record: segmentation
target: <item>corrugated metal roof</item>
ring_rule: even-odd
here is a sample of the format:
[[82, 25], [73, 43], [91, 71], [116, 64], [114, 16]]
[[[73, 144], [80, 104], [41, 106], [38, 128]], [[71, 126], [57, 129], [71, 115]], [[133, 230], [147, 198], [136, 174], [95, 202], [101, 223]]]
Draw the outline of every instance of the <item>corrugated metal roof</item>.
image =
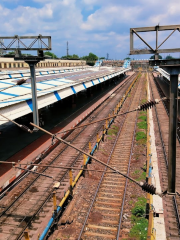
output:
[[[51, 104], [62, 99], [100, 83], [105, 81], [124, 72], [129, 69], [122, 68], [117, 71], [112, 68], [102, 67], [101, 69], [97, 68], [90, 68], [82, 70], [72, 69], [65, 70], [59, 69], [39, 69], [36, 72], [36, 81], [37, 89], [38, 107], [39, 109]], [[32, 103], [31, 86], [30, 79], [27, 80], [27, 83], [19, 86], [14, 84], [16, 81], [23, 78], [26, 73], [29, 76], [28, 70], [24, 70], [20, 71], [7, 71], [5, 73], [1, 72], [0, 77], [0, 89], [4, 89], [12, 85], [12, 88], [7, 89], [0, 93], [0, 112], [10, 118], [15, 119], [22, 116], [32, 112]], [[7, 121], [1, 117], [0, 120], [0, 125]], [[4, 75], [9, 76], [8, 78], [4, 78], [3, 79]]]

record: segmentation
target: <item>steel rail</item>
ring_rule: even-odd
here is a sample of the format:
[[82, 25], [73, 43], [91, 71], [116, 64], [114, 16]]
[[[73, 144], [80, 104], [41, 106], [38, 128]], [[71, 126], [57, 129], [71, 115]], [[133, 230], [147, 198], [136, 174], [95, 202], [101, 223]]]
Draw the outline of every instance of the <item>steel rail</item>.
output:
[[[163, 140], [161, 128], [158, 115], [156, 106], [155, 105], [155, 110], [158, 126], [159, 131], [160, 135], [161, 143], [162, 144], [163, 152], [165, 160], [166, 166], [168, 169], [168, 161], [165, 148], [164, 141]], [[153, 90], [150, 80], [149, 83], [150, 86], [153, 99], [156, 99], [154, 97]], [[152, 74], [151, 77], [153, 78]]]
[[[134, 75], [133, 74], [130, 78], [125, 79], [124, 78], [125, 82], [121, 84], [123, 85], [118, 86], [120, 87], [113, 92], [115, 92], [119, 90], [121, 88], [125, 86], [128, 82], [128, 81], [132, 79]], [[4, 197], [4, 191], [2, 195], [1, 193], [0, 197], [1, 199], [3, 194]], [[61, 151], [57, 157], [61, 155], [60, 154], [63, 152]], [[80, 133], [79, 134], [85, 129], [86, 128], [82, 129]], [[18, 185], [16, 183], [15, 182], [14, 186]], [[22, 175], [21, 180], [23, 180], [23, 176]], [[92, 138], [89, 140], [91, 141], [93, 137], [92, 135]], [[44, 169], [43, 173], [46, 169], [47, 169], [48, 168]], [[64, 150], [68, 147], [66, 146]], [[16, 122], [12, 121], [13, 122], [16, 124]], [[109, 99], [108, 97], [105, 101], [108, 99]], [[101, 104], [98, 106], [101, 106], [102, 102]], [[73, 142], [75, 139], [74, 137]], [[86, 119], [85, 117], [84, 121]], [[11, 121], [10, 118], [9, 120]], [[77, 136], [79, 136], [78, 134]], [[104, 101], [103, 102], [104, 104]], [[19, 181], [18, 182], [19, 184]]]
[[[46, 175], [42, 175], [41, 173], [34, 171], [31, 170], [31, 171], [25, 168], [22, 168], [17, 165], [19, 165], [22, 166], [20, 165], [25, 166], [30, 166], [45, 167], [54, 168], [61, 169], [76, 170], [90, 171], [99, 172], [104, 172], [103, 170], [93, 169], [87, 169], [74, 167], [72, 166], [73, 167], [61, 166], [55, 166], [49, 165], [37, 164], [29, 163], [25, 164], [21, 164], [14, 162], [9, 162], [4, 161], [0, 162], [3, 163], [12, 164], [15, 169], [17, 168], [22, 169], [26, 171], [29, 171], [33, 173], [41, 175], [47, 177], [45, 176], [52, 178], [51, 176]], [[109, 171], [106, 172], [109, 173], [117, 173], [113, 171], [111, 171], [107, 172]]]
[[[131, 77], [123, 80], [126, 81], [120, 85], [119, 88], [114, 91], [115, 92], [119, 90], [119, 89], [123, 87], [127, 84], [128, 84], [128, 81], [132, 79], [135, 74], [131, 75], [133, 76], [129, 76]], [[56, 160], [62, 153], [67, 147], [66, 145], [65, 148], [61, 151], [60, 152], [57, 156], [50, 164], [52, 164], [54, 160]], [[74, 141], [85, 128], [83, 128], [79, 133], [72, 141]], [[13, 186], [10, 187], [10, 190], [14, 188], [13, 187], [17, 186], [17, 185], [16, 181], [13, 185]], [[4, 196], [5, 192], [4, 192], [0, 195], [0, 199]], [[12, 122], [19, 126], [19, 124], [18, 124], [12, 120], [10, 120], [8, 117], [9, 121], [13, 121]], [[94, 135], [90, 138], [90, 142], [93, 139]], [[21, 176], [21, 181], [23, 180], [24, 176]], [[103, 100], [103, 104], [108, 98], [109, 100], [109, 96], [107, 99], [106, 98], [104, 102]], [[17, 180], [19, 185], [20, 182], [19, 179]], [[47, 169], [48, 168], [44, 169], [42, 173]], [[95, 111], [93, 110], [94, 111], [89, 114], [89, 115], [93, 113]], [[71, 133], [70, 132], [68, 136], [70, 136]], [[99, 107], [100, 107], [102, 103], [98, 106]], [[97, 98], [96, 96], [95, 100]], [[85, 117], [84, 121], [86, 119]], [[25, 173], [28, 174], [30, 173]], [[112, 88], [111, 90], [113, 90]], [[3, 117], [5, 117], [4, 115]], [[72, 130], [74, 130], [73, 128]]]
[[[50, 229], [50, 227], [47, 232], [48, 234], [48, 232]], [[80, 152], [79, 156], [81, 154]], [[93, 158], [92, 155], [91, 158]], [[131, 77], [132, 77], [132, 76], [131, 75]], [[122, 86], [122, 85], [121, 84], [121, 86]], [[116, 91], [117, 91], [117, 90], [116, 89]], [[115, 173], [115, 172], [114, 171], [114, 173]], [[59, 212], [59, 214], [60, 214], [60, 213]], [[41, 234], [41, 236], [42, 236], [42, 235]]]
[[[22, 196], [31, 186], [32, 185], [33, 185], [36, 180], [40, 177], [40, 175], [36, 177], [27, 187], [12, 203], [12, 204], [1, 213], [0, 212], [0, 217], [7, 212], [14, 203], [21, 197], [22, 197]], [[68, 148], [67, 144], [64, 149], [56, 156], [56, 158], [52, 160], [51, 164], [53, 164], [62, 153], [63, 152]], [[83, 129], [82, 128], [78, 134], [76, 134], [76, 135], [72, 141], [73, 141], [84, 131], [85, 127]], [[44, 173], [48, 168], [47, 166], [41, 173]], [[90, 140], [94, 137], [93, 135]], [[121, 89], [122, 84], [120, 87]], [[128, 83], [128, 81], [125, 82]], [[117, 91], [119, 89], [118, 87]], [[96, 113], [99, 114], [99, 113], [100, 112]]]
[[[54, 190], [53, 188], [51, 192], [52, 193], [50, 193], [40, 207], [33, 215], [24, 228], [21, 232], [18, 237], [18, 239], [22, 237], [23, 235], [23, 233], [25, 230], [31, 223], [34, 218], [38, 213], [41, 209], [51, 197]], [[78, 155], [73, 162], [72, 165], [74, 165], [78, 159], [81, 154], [79, 153]], [[68, 169], [61, 178], [62, 179], [58, 182], [64, 181], [63, 180], [68, 172]], [[128, 83], [127, 79], [124, 85], [124, 83], [117, 89], [115, 90], [117, 91], [123, 86], [127, 84]], [[75, 138], [79, 136], [84, 130], [87, 127], [84, 127], [78, 134]], [[91, 140], [96, 134], [95, 132], [90, 139]], [[63, 148], [63, 152], [68, 148], [67, 144], [64, 150]], [[60, 155], [61, 153], [62, 155], [62, 151], [56, 158], [57, 159]], [[99, 113], [98, 111], [97, 116]], [[38, 179], [40, 176], [39, 174]], [[45, 171], [44, 169], [43, 173]], [[48, 168], [47, 166], [46, 169]], [[73, 140], [74, 142], [74, 139]]]
[[180, 235], [180, 217], [179, 213], [178, 206], [176, 199], [176, 196], [173, 196], [174, 206], [176, 210], [176, 215], [178, 222], [178, 229]]
[[[126, 194], [127, 186], [128, 179], [126, 179], [125, 187], [123, 196], [123, 200], [120, 214], [119, 221], [118, 231], [117, 233], [116, 240], [119, 240], [119, 236], [121, 227], [122, 220], [124, 207], [125, 202], [125, 198]], [[136, 131], [137, 125], [138, 113], [136, 113], [136, 116], [134, 129], [132, 141], [130, 155], [129, 159], [128, 168], [127, 175], [129, 175], [131, 161], [134, 144], [134, 142]], [[139, 100], [139, 104], [141, 100], [142, 87], [141, 90], [140, 96]]]
[[63, 139], [56, 136], [50, 132], [40, 127], [33, 123], [29, 123], [33, 126], [36, 127], [40, 130], [51, 136], [64, 143], [74, 149], [93, 159], [97, 162], [103, 165], [108, 167], [108, 168], [125, 177], [126, 178], [127, 178], [138, 185], [138, 186], [142, 187], [142, 185], [138, 182], [132, 178], [126, 175], [114, 168], [105, 163], [93, 156], [81, 149], [75, 146], [64, 140]]
[[[30, 223], [37, 213], [39, 210], [40, 212], [40, 209], [44, 206], [45, 202], [49, 201], [47, 200], [51, 197], [51, 193], [47, 198], [44, 203], [43, 202], [40, 208], [39, 208], [35, 214], [33, 214], [32, 218], [29, 220], [26, 226], [26, 228], [29, 223], [30, 225]], [[33, 183], [30, 184], [29, 187], [34, 183], [39, 176], [35, 179], [34, 179]], [[25, 227], [22, 232], [19, 236], [20, 237], [21, 237], [23, 232], [25, 229]], [[120, 89], [118, 88], [116, 91], [117, 91]], [[53, 163], [55, 160], [54, 158]], [[23, 192], [21, 195], [22, 197]], [[120, 88], [122, 86], [121, 84]], [[82, 132], [82, 131], [83, 130], [79, 131]], [[16, 200], [17, 202], [17, 199]]]
[[[27, 174], [28, 174], [30, 173], [25, 173], [23, 176], [21, 175], [20, 179], [17, 179], [17, 182], [15, 182], [8, 188], [0, 194], [0, 199], [4, 197], [4, 195], [6, 192], [7, 191], [11, 190], [24, 179], [24, 176], [25, 178]], [[131, 78], [132, 76], [129, 78], [123, 80], [126, 80], [118, 89], [113, 92], [116, 92], [117, 91], [126, 84], [128, 83], [127, 81], [131, 80]], [[66, 146], [64, 147], [66, 148], [62, 150], [57, 157], [68, 147]], [[96, 110], [94, 110], [89, 114], [88, 114], [86, 118], [83, 121], [90, 115]], [[8, 118], [6, 118], [10, 121], [11, 121], [16, 124], [17, 123], [12, 120]], [[69, 133], [67, 137], [70, 136], [71, 133]], [[104, 101], [105, 101], [109, 98], [106, 99], [102, 102], [104, 103]], [[102, 103], [98, 106], [99, 107], [100, 107]], [[51, 145], [47, 148], [45, 149], [48, 149]], [[100, 94], [100, 97], [102, 94], [104, 93]], [[94, 98], [94, 99], [95, 100], [97, 97]], [[3, 161], [0, 161], [1, 164], [2, 162]], [[110, 89], [113, 90], [113, 89], [114, 88]], [[5, 117], [4, 114], [3, 117]], [[79, 135], [81, 133], [80, 131]], [[75, 139], [76, 138], [72, 139], [75, 140]], [[5, 163], [6, 163], [8, 162], [3, 162]], [[109, 91], [108, 89], [107, 92]], [[46, 170], [45, 168], [44, 171]], [[18, 123], [17, 125], [19, 125]], [[72, 130], [74, 130], [73, 128]]]
[[[118, 90], [119, 89], [115, 90], [118, 91]], [[91, 158], [93, 158], [92, 155]], [[121, 86], [122, 86], [122, 85], [121, 84]], [[80, 154], [79, 153], [79, 155], [80, 155]], [[77, 156], [77, 158], [78, 158], [78, 157]], [[60, 213], [59, 212], [59, 214], [60, 214]]]
[[[154, 81], [157, 88], [158, 92], [160, 96], [165, 96], [166, 97], [165, 93], [164, 93], [156, 79], [154, 77]], [[169, 118], [169, 111], [168, 107], [163, 100], [163, 104], [165, 109], [168, 116]], [[180, 144], [180, 136], [177, 132], [177, 138]], [[169, 85], [170, 85], [167, 81], [166, 83]]]
[[[97, 187], [94, 197], [89, 208], [88, 212], [84, 221], [84, 223], [81, 229], [81, 231], [79, 235], [77, 240], [81, 240], [81, 237], [83, 233], [85, 227], [90, 213], [96, 198], [101, 184], [107, 169], [107, 166], [105, 166], [105, 168], [100, 180]], [[126, 116], [124, 116], [123, 122], [122, 122], [117, 135], [114, 143], [109, 156], [108, 159], [107, 163], [108, 165], [110, 160], [112, 156], [112, 155], [117, 143], [119, 137], [123, 126], [126, 118]], [[130, 106], [132, 102], [132, 100], [129, 104], [129, 109], [130, 107]]]

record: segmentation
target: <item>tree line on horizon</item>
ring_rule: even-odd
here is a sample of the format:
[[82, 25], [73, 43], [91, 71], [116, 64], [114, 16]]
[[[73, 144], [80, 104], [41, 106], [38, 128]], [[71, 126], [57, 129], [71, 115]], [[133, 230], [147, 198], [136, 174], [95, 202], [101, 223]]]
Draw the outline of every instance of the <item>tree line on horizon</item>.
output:
[[[60, 59], [75, 60], [80, 60], [93, 61], [97, 61], [99, 59], [105, 59], [105, 57], [97, 58], [99, 57], [91, 52], [90, 51], [89, 55], [80, 57], [76, 54], [63, 56], [59, 58], [57, 55], [52, 52], [48, 51], [47, 51], [45, 52], [44, 53], [45, 57], [48, 57], [54, 59]], [[11, 51], [6, 54], [10, 55], [15, 55], [15, 52], [13, 51]], [[27, 56], [33, 56], [30, 54], [21, 54]]]
[[[88, 62], [93, 62], [98, 60], [99, 59], [103, 60], [104, 59], [106, 58], [104, 57], [102, 57], [98, 58], [98, 56], [90, 52], [89, 55], [84, 56], [80, 57], [76, 54], [66, 56], [68, 55], [66, 55], [59, 58], [58, 59], [57, 55], [52, 52], [48, 51], [44, 52], [45, 57], [48, 57], [53, 59], [57, 59], [72, 60], [84, 60]], [[175, 59], [174, 57], [169, 54], [170, 55], [167, 55], [164, 59], [168, 60], [171, 59]], [[15, 52], [13, 51], [9, 52], [8, 51], [8, 55], [15, 55]], [[126, 57], [126, 58], [123, 59], [125, 60], [134, 60], [134, 58], [132, 59], [130, 57]], [[155, 59], [155, 55], [153, 55], [148, 59]], [[163, 59], [164, 58], [160, 55], [158, 55], [159, 59]], [[30, 54], [21, 54], [27, 56], [33, 56]]]
[[[173, 57], [169, 54], [170, 55], [167, 55], [164, 59], [168, 60], [171, 59], [176, 59]], [[149, 58], [151, 59], [155, 59], [155, 55], [153, 55]], [[162, 59], [164, 58], [160, 55], [158, 55], [159, 60], [160, 59]]]
[[[65, 59], [70, 60], [85, 60], [90, 62], [92, 61], [96, 61], [98, 60], [98, 56], [90, 52], [89, 55], [84, 56], [80, 57], [76, 54], [71, 55], [67, 55], [60, 57], [60, 59], [64, 59], [65, 61]], [[55, 53], [49, 52], [45, 52], [45, 54], [44, 52], [45, 56], [49, 56], [55, 59], [58, 59], [57, 55], [53, 54]], [[102, 59], [106, 59], [103, 57], [99, 58]]]

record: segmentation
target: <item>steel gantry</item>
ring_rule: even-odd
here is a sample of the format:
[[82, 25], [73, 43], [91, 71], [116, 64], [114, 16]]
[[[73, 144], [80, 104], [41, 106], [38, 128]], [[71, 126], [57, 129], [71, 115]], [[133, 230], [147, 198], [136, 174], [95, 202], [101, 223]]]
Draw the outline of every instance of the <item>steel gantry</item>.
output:
[[[178, 100], [178, 75], [180, 72], [180, 59], [164, 60], [158, 60], [158, 53], [180, 52], [180, 48], [162, 49], [159, 48], [165, 43], [167, 39], [169, 39], [176, 30], [180, 31], [180, 25], [176, 25], [160, 26], [158, 25], [153, 27], [131, 28], [130, 31], [130, 54], [151, 54], [151, 53], [155, 54], [155, 60], [149, 61], [150, 66], [159, 66], [165, 70], [170, 73], [170, 103], [169, 126], [169, 144], [168, 149], [169, 147], [168, 156], [168, 194], [176, 194], [176, 139], [177, 134]], [[152, 31], [156, 31], [156, 47], [154, 50], [137, 32], [149, 32]], [[134, 49], [133, 36], [134, 33], [144, 42], [149, 49], [140, 49], [136, 50]], [[160, 44], [158, 44], [158, 31], [165, 31], [168, 30], [173, 30], [164, 41]]]
[[[31, 89], [32, 95], [33, 115], [33, 122], [37, 125], [39, 125], [39, 119], [37, 97], [36, 77], [35, 74], [35, 67], [37, 63], [45, 59], [43, 51], [46, 50], [51, 50], [51, 36], [43, 36], [40, 34], [37, 36], [20, 36], [16, 35], [11, 37], [4, 36], [6, 37], [0, 37], [1, 44], [0, 47], [0, 51], [3, 50], [15, 50], [14, 60], [22, 60], [26, 62], [29, 66], [30, 67], [31, 79]], [[22, 55], [21, 52], [22, 50], [31, 51], [37, 50], [37, 56], [30, 56]], [[38, 47], [35, 47], [35, 44], [38, 44]], [[29, 39], [30, 41], [32, 38], [32, 42], [29, 43]], [[34, 128], [35, 131], [39, 130], [36, 128]], [[47, 42], [46, 44], [45, 42], [45, 38]]]

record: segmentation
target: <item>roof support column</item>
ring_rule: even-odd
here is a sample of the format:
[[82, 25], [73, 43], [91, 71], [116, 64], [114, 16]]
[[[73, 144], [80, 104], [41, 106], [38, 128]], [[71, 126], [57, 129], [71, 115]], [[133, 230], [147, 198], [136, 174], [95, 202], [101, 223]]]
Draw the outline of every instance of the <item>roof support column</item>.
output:
[[[38, 127], [39, 125], [39, 117], [38, 110], [37, 93], [36, 80], [35, 69], [35, 65], [40, 61], [36, 60], [38, 61], [26, 61], [26, 63], [28, 63], [30, 68], [31, 78], [31, 87], [32, 97], [33, 113], [33, 121]], [[38, 130], [35, 126], [33, 130], [34, 131], [38, 131]]]
[[176, 151], [177, 131], [177, 120], [178, 100], [178, 75], [170, 75], [170, 96], [169, 94], [170, 99], [170, 103], [169, 122], [169, 142], [168, 161], [168, 192], [171, 193], [176, 193]]

